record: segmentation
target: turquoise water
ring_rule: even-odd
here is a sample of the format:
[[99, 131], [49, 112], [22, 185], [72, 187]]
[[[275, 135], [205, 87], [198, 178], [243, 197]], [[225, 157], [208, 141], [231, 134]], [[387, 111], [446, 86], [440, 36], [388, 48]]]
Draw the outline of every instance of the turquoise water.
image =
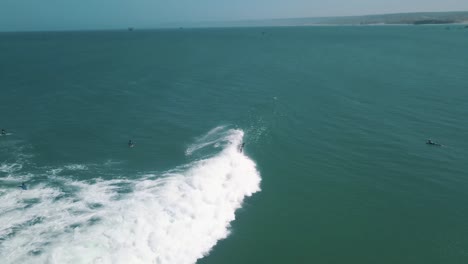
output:
[[[435, 26], [409, 27], [329, 27], [197, 29], [119, 32], [0, 33], [0, 124], [10, 135], [0, 137], [0, 258], [3, 263], [382, 263], [464, 263], [468, 261], [467, 191], [468, 149], [468, 31], [460, 26]], [[427, 146], [424, 141], [430, 137], [444, 147]], [[242, 141], [246, 143], [243, 154], [237, 150]], [[135, 142], [135, 148], [127, 148], [129, 138]], [[26, 181], [28, 191], [16, 187]]]

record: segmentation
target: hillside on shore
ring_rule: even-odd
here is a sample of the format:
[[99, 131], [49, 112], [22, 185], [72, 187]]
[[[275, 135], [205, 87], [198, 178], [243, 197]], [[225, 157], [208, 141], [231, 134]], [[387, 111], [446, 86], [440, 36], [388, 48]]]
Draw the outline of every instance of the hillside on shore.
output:
[[447, 24], [468, 23], [468, 11], [458, 11], [456, 12], [433, 12], [403, 13], [389, 14], [373, 15], [355, 16], [333, 17], [316, 17], [294, 18], [271, 19], [259, 20], [244, 20], [234, 21], [212, 22], [203, 22], [193, 23], [185, 26], [198, 27], [234, 27], [269, 26], [297, 26], [320, 25], [413, 25], [436, 24]]

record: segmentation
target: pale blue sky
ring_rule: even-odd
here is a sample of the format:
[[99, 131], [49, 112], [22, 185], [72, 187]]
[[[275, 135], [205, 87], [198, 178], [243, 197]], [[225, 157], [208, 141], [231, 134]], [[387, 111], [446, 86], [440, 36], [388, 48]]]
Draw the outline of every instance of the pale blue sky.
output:
[[217, 21], [251, 19], [285, 18], [327, 16], [360, 15], [405, 12], [434, 11], [468, 11], [468, 0], [325, 0], [235, 0], [231, 1], [221, 0], [0, 0], [0, 31], [35, 30], [97, 29], [116, 28], [125, 28], [129, 26], [150, 28], [169, 23], [182, 23], [202, 21]]

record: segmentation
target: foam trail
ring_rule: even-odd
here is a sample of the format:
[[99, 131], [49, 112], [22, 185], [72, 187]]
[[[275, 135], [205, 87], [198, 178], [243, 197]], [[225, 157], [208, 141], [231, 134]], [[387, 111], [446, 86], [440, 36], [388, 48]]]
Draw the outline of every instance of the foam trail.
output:
[[0, 165], [0, 172], [9, 173], [15, 172], [20, 170], [22, 169], [22, 165], [18, 163], [14, 163], [10, 164], [3, 163], [1, 164]]
[[[0, 258], [3, 263], [125, 263], [190, 264], [205, 256], [218, 241], [228, 236], [230, 224], [235, 218], [235, 210], [240, 208], [245, 197], [259, 191], [261, 179], [254, 162], [237, 150], [237, 146], [242, 142], [243, 132], [239, 130], [230, 130], [220, 129], [212, 134], [224, 134], [218, 139], [225, 142], [225, 148], [215, 156], [172, 170], [156, 180], [150, 180], [151, 175], [139, 181], [123, 180], [99, 181], [94, 184], [64, 179], [71, 188], [76, 188], [72, 195], [48, 186], [38, 186], [27, 192], [16, 191], [0, 196], [0, 222], [7, 224], [0, 231]], [[124, 195], [118, 193], [121, 184], [132, 185], [133, 191]], [[34, 205], [27, 207], [25, 201], [33, 199], [37, 201]], [[198, 140], [201, 145], [208, 138]], [[20, 210], [11, 210], [16, 206], [24, 209]]]
[[193, 152], [211, 145], [215, 145], [216, 148], [220, 145], [216, 143], [218, 143], [223, 140], [226, 136], [226, 133], [230, 130], [225, 130], [226, 126], [219, 126], [211, 130], [203, 136], [197, 139], [196, 142], [188, 147], [185, 153], [188, 157], [189, 156], [193, 154]]
[[87, 166], [79, 164], [73, 164], [65, 166], [66, 169], [69, 170], [86, 170], [88, 169]]

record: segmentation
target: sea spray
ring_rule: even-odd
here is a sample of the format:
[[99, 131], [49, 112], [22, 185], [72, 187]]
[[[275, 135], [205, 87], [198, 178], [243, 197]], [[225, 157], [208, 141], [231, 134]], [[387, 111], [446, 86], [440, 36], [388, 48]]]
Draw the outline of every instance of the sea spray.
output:
[[[222, 150], [212, 156], [174, 169], [162, 174], [154, 180], [154, 176], [147, 176], [137, 180], [99, 180], [94, 182], [74, 181], [65, 178], [61, 179], [74, 191], [70, 193], [45, 185], [39, 185], [28, 191], [13, 190], [0, 198], [0, 221], [5, 224], [0, 233], [1, 238], [0, 257], [3, 263], [173, 263], [194, 263], [200, 258], [206, 255], [219, 240], [228, 237], [230, 224], [235, 218], [235, 210], [241, 207], [244, 198], [260, 190], [260, 176], [253, 161], [238, 151], [238, 145], [242, 142], [243, 134], [242, 130], [230, 130], [220, 128], [199, 139], [195, 144], [206, 147], [206, 142], [223, 146]], [[118, 191], [122, 184], [131, 185], [132, 192], [122, 194]]]

